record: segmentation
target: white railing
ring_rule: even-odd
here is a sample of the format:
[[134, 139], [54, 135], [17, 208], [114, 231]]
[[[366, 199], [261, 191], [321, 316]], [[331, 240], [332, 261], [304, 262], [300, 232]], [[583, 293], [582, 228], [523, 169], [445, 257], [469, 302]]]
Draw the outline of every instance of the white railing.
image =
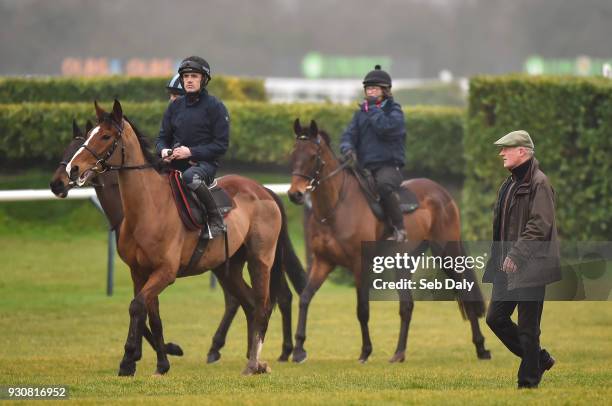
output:
[[[25, 201], [48, 200], [62, 200], [54, 195], [50, 190], [44, 189], [25, 189], [23, 190], [8, 190], [0, 191], [0, 202], [5, 201]], [[69, 193], [66, 199], [90, 199], [96, 197], [95, 189], [91, 188], [82, 188], [78, 189], [72, 189]], [[277, 194], [285, 194], [290, 187], [290, 184], [265, 184], [264, 186]]]
[[[44, 189], [26, 189], [22, 190], [8, 190], [0, 191], [0, 202], [30, 201], [51, 200], [64, 200], [54, 195], [50, 190]], [[115, 237], [115, 232], [109, 229], [108, 237], [107, 260], [107, 286], [106, 291], [108, 296], [113, 295], [114, 275]], [[95, 206], [102, 212], [103, 211], [94, 189], [92, 188], [77, 188], [70, 191], [66, 199], [90, 199]], [[277, 194], [286, 194], [291, 184], [264, 184], [264, 186]], [[211, 287], [214, 287], [216, 283], [213, 275], [211, 273]]]

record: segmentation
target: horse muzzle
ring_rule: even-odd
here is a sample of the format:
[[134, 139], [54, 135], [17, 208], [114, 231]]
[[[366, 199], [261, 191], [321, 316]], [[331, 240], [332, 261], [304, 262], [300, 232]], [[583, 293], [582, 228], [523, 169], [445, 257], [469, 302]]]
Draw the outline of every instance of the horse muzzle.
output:
[[57, 197], [64, 198], [66, 197], [71, 187], [63, 182], [61, 179], [59, 179], [52, 181], [49, 185], [51, 190]]
[[84, 172], [79, 175], [79, 166], [75, 166], [71, 168], [69, 177], [71, 182], [70, 183], [75, 185], [79, 187], [83, 186], [91, 177], [95, 175], [94, 171], [90, 169], [85, 170]]
[[288, 194], [289, 198], [292, 203], [300, 205], [304, 204], [304, 198], [305, 196], [303, 192], [299, 191], [289, 191]]

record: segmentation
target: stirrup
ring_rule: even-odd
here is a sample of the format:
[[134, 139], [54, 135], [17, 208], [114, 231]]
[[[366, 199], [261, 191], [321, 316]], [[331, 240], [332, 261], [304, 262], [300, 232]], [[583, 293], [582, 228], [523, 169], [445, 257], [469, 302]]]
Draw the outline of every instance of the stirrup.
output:
[[227, 227], [221, 216], [220, 224], [219, 225], [218, 220], [212, 220], [211, 218], [207, 218], [206, 224], [209, 238], [212, 239], [227, 232]]

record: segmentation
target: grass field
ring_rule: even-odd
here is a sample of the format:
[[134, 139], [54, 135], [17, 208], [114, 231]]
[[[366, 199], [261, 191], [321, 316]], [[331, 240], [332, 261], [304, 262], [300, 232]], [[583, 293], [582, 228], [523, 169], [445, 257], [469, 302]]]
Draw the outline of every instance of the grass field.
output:
[[546, 374], [540, 388], [533, 391], [516, 391], [515, 376], [518, 361], [492, 335], [483, 322], [482, 327], [493, 356], [492, 361], [477, 361], [471, 341], [468, 324], [460, 319], [456, 304], [451, 302], [417, 302], [412, 324], [407, 361], [402, 364], [387, 364], [397, 338], [399, 320], [397, 304], [388, 302], [372, 302], [370, 327], [375, 350], [369, 362], [362, 366], [356, 361], [360, 348], [360, 333], [355, 314], [355, 293], [351, 288], [327, 283], [313, 300], [309, 317], [307, 348], [310, 359], [303, 365], [275, 363], [280, 351], [280, 315], [275, 310], [262, 356], [271, 363], [272, 375], [245, 377], [239, 375], [245, 364], [245, 321], [240, 313], [231, 329], [221, 361], [213, 365], [205, 365], [205, 356], [223, 309], [222, 291], [208, 289], [208, 275], [179, 280], [161, 295], [161, 308], [166, 340], [181, 344], [186, 354], [181, 358], [171, 358], [171, 371], [164, 377], [151, 377], [155, 367], [155, 354], [146, 346], [135, 378], [118, 378], [116, 374], [126, 336], [131, 285], [126, 267], [118, 261], [115, 296], [105, 297], [105, 238], [104, 233], [54, 236], [50, 234], [0, 236], [0, 385], [69, 385], [71, 399], [80, 403], [212, 404], [225, 403], [248, 404], [315, 403], [338, 404], [386, 403], [451, 404], [480, 403], [513, 404], [527, 402], [550, 404], [610, 404], [612, 397], [612, 306], [611, 302], [547, 303], [544, 311], [542, 342], [558, 360], [557, 365]]

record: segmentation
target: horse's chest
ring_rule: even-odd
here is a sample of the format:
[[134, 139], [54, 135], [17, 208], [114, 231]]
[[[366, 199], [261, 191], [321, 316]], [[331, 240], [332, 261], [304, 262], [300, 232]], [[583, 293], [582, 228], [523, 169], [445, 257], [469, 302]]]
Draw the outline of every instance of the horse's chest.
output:
[[345, 261], [345, 250], [341, 241], [340, 241], [332, 235], [327, 233], [318, 233], [313, 236], [311, 243], [313, 251], [317, 256], [324, 258], [332, 262], [342, 265]]

